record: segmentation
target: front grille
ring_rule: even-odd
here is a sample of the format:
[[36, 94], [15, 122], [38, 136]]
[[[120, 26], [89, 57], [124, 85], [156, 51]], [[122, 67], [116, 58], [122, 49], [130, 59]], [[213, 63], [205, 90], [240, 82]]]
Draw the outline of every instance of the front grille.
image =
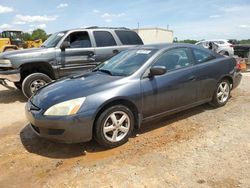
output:
[[40, 134], [40, 130], [39, 127], [37, 127], [32, 124], [31, 123], [32, 128], [38, 133]]

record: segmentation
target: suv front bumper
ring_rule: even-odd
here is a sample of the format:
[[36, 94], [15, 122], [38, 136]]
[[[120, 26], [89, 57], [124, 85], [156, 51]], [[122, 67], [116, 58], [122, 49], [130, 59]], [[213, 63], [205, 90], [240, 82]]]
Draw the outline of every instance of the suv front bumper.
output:
[[3, 80], [7, 80], [13, 82], [19, 82], [21, 78], [20, 74], [20, 70], [19, 69], [9, 70], [1, 70], [0, 68], [0, 79]]

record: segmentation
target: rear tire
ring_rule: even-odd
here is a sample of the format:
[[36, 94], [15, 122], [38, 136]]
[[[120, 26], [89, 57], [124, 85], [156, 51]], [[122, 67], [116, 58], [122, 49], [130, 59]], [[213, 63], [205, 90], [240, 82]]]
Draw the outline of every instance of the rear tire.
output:
[[46, 74], [40, 73], [35, 73], [31, 74], [24, 79], [22, 85], [22, 91], [24, 95], [28, 98], [29, 98], [39, 89], [44, 86], [48, 83], [52, 81], [52, 79], [48, 76]]
[[129, 137], [131, 134], [134, 128], [135, 123], [134, 116], [130, 109], [125, 106], [121, 105], [115, 105], [105, 110], [98, 118], [95, 125], [94, 132], [94, 137], [97, 142], [101, 145], [107, 148], [113, 148], [121, 145], [127, 142]]
[[231, 91], [230, 82], [226, 79], [224, 79], [220, 81], [217, 85], [216, 89], [214, 93], [213, 98], [211, 102], [211, 105], [216, 107], [220, 107], [225, 105], [228, 101], [230, 96]]

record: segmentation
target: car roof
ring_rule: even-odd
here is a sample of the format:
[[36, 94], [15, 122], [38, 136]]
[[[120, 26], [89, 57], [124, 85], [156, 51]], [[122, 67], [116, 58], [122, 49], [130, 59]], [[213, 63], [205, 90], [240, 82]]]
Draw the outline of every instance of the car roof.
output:
[[135, 47], [131, 48], [127, 49], [129, 50], [131, 49], [131, 50], [135, 49], [140, 50], [138, 49], [144, 50], [142, 49], [149, 50], [154, 50], [154, 49], [159, 51], [163, 51], [168, 49], [177, 47], [184, 48], [191, 48], [201, 50], [205, 52], [207, 52], [211, 54], [216, 57], [222, 56], [221, 55], [213, 51], [209, 50], [197, 45], [185, 43], [159, 43], [161, 44], [139, 45]]
[[130, 28], [122, 27], [105, 27], [91, 26], [92, 27], [88, 27], [76, 28], [67, 30], [56, 32], [58, 33], [62, 32], [65, 33], [71, 31], [75, 31], [90, 30], [100, 30], [98, 29], [107, 30], [121, 30], [134, 31], [129, 29]]
[[160, 43], [158, 44], [151, 44], [140, 46], [139, 47], [143, 49], [155, 49], [159, 50], [164, 49], [176, 47], [193, 47], [197, 48], [198, 47], [192, 44], [182, 43]]

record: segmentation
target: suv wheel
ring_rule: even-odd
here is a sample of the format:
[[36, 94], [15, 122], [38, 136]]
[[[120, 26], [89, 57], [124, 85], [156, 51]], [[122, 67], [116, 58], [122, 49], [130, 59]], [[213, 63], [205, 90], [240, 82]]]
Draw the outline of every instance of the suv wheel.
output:
[[99, 144], [104, 146], [108, 148], [111, 148], [119, 146], [125, 143], [126, 143], [134, 128], [135, 121], [134, 120], [134, 116], [132, 112], [125, 106], [121, 105], [117, 105], [109, 108], [102, 113], [98, 118], [96, 122], [94, 136], [96, 140]]
[[224, 79], [225, 80], [220, 81], [217, 86], [217, 87], [213, 96], [212, 102], [211, 102], [215, 107], [219, 107], [224, 106], [228, 101], [230, 96], [231, 88], [230, 90], [230, 85], [229, 81]]
[[39, 89], [48, 83], [52, 81], [52, 79], [48, 76], [42, 73], [35, 73], [31, 74], [25, 78], [22, 84], [22, 91], [24, 95], [28, 98], [29, 98]]

